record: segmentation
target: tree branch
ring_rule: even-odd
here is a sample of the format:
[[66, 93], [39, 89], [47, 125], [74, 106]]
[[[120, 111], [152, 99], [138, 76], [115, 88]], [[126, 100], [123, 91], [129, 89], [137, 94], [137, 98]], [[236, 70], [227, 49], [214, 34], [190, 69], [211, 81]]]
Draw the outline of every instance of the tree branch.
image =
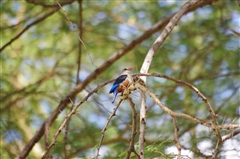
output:
[[28, 25], [18, 34], [8, 42], [0, 48], [0, 53], [2, 53], [2, 52], [7, 46], [11, 45], [11, 43], [18, 39], [20, 36], [30, 28], [35, 25], [41, 22], [45, 19], [47, 18], [54, 13], [60, 9], [61, 8], [56, 8], [54, 9], [48, 13], [36, 20]]
[[137, 115], [136, 111], [134, 105], [135, 107], [135, 105], [130, 97], [129, 99], [128, 97], [128, 101], [132, 111], [132, 130], [130, 142], [129, 147], [127, 151], [127, 155], [126, 155], [125, 159], [129, 159], [131, 155], [131, 154], [133, 151], [138, 158], [139, 159], [140, 159], [140, 157], [135, 150], [134, 145], [134, 140], [137, 133], [136, 131], [138, 130], [136, 130], [137, 122], [136, 124], [137, 120], [136, 119]]
[[110, 122], [110, 121], [113, 117], [114, 116], [116, 115], [116, 112], [120, 105], [123, 100], [120, 100], [116, 107], [115, 109], [114, 107], [114, 110], [110, 116], [107, 120], [107, 122], [104, 127], [101, 133], [102, 133], [102, 134], [99, 145], [97, 149], [96, 157], [94, 158], [98, 159], [98, 156], [100, 156], [99, 153], [101, 147], [105, 134], [105, 133]]
[[174, 138], [176, 146], [178, 150], [178, 154], [177, 159], [180, 159], [181, 155], [181, 147], [178, 136], [178, 132], [179, 130], [176, 118], [175, 116], [171, 116], [173, 120], [174, 126]]
[[230, 133], [226, 135], [222, 136], [222, 141], [225, 141], [239, 134], [240, 132], [240, 128], [235, 130], [234, 130]]

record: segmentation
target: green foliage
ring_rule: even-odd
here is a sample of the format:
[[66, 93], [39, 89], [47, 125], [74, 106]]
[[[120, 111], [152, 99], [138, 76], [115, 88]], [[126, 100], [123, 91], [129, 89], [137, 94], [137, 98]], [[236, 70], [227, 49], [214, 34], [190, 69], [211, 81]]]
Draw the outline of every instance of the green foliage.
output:
[[[127, 1], [82, 1], [82, 10], [80, 10], [78, 1], [73, 1], [29, 28], [18, 38], [0, 52], [1, 74], [0, 78], [1, 86], [0, 102], [1, 110], [1, 157], [5, 159], [15, 158], [21, 151], [61, 102], [73, 89], [76, 85], [77, 68], [80, 64], [80, 81], [84, 80], [115, 53], [143, 34], [147, 30], [160, 20], [164, 19], [179, 10], [185, 1], [151, 1], [147, 2]], [[224, 1], [218, 1], [212, 5], [206, 6], [184, 15], [172, 32], [167, 38], [155, 56], [149, 71], [170, 76], [188, 82], [200, 90], [208, 99], [218, 115], [217, 122], [226, 124], [230, 123], [239, 124], [239, 48], [239, 20], [240, 12], [236, 2]], [[67, 142], [65, 138], [65, 128], [57, 138], [57, 144], [49, 151], [54, 158], [94, 158], [101, 136], [101, 132], [115, 106], [111, 101], [112, 96], [108, 94], [111, 84], [108, 84], [92, 96], [78, 108], [76, 114], [72, 116], [69, 124]], [[57, 8], [48, 5], [58, 6], [55, 1], [5, 1], [0, 1], [1, 11], [1, 48], [32, 23]], [[167, 107], [175, 112], [185, 113], [209, 121], [209, 112], [203, 101], [190, 89], [165, 79], [148, 77], [147, 86]], [[158, 157], [167, 159], [174, 158], [167, 150], [168, 147], [174, 146], [174, 127], [171, 117], [161, 110], [150, 97], [147, 97], [147, 120], [145, 154], [146, 158]], [[103, 144], [104, 148], [100, 152], [101, 158], [124, 158], [128, 149], [131, 132], [132, 113], [127, 101], [124, 101], [110, 123], [104, 137]], [[150, 47], [162, 31], [164, 27], [130, 51], [89, 84], [76, 96], [75, 103], [83, 99], [88, 93], [99, 85], [118, 76], [124, 66], [135, 66], [133, 73], [138, 72]], [[193, 158], [209, 157], [209, 153], [204, 152], [199, 143], [207, 141], [211, 143], [209, 151], [213, 150], [216, 144], [216, 136], [208, 129], [192, 121], [182, 118], [177, 118], [179, 129], [178, 133], [180, 142]], [[51, 142], [54, 135], [71, 109], [71, 103], [59, 115], [49, 129], [49, 138]], [[28, 158], [40, 158], [45, 150], [45, 139], [43, 136], [29, 154]], [[78, 39], [80, 20], [79, 12], [82, 12], [83, 41], [85, 46], [81, 45], [81, 61], [78, 65], [78, 58], [80, 43]], [[131, 95], [139, 117], [140, 98], [139, 91], [134, 91]], [[225, 151], [229, 150], [223, 145], [217, 158], [227, 158]], [[135, 138], [135, 147], [138, 151], [138, 133]], [[240, 142], [239, 136], [232, 138], [231, 142]], [[236, 149], [233, 153], [237, 155], [237, 146], [233, 144], [232, 149]], [[68, 17], [75, 27], [69, 24]], [[137, 158], [132, 152], [131, 158]], [[228, 134], [222, 131], [222, 135]], [[66, 145], [68, 149], [64, 152]]]

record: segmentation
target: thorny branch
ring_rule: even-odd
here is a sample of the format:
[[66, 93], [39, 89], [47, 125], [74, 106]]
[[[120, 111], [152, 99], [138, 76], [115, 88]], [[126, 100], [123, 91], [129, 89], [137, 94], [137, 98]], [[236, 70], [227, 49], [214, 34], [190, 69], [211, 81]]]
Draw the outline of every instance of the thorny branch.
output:
[[226, 135], [222, 136], [222, 141], [224, 141], [233, 137], [239, 134], [240, 132], [240, 128], [238, 129], [237, 129], [233, 131]]

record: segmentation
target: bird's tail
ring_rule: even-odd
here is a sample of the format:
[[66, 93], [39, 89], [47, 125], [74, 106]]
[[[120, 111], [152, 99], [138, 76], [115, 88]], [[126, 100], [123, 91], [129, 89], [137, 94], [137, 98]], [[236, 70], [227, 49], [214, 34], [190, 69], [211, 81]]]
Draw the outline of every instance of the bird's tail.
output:
[[115, 89], [113, 93], [114, 95], [113, 100], [112, 98], [112, 103], [114, 103], [117, 95], [117, 89]]

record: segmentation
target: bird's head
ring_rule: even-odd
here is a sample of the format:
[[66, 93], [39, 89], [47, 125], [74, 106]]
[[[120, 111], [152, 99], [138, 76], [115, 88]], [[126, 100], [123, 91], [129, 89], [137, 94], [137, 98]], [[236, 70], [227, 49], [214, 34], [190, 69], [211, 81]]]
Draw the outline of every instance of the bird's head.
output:
[[133, 66], [131, 67], [127, 67], [122, 70], [122, 74], [127, 73], [128, 73], [135, 67]]

